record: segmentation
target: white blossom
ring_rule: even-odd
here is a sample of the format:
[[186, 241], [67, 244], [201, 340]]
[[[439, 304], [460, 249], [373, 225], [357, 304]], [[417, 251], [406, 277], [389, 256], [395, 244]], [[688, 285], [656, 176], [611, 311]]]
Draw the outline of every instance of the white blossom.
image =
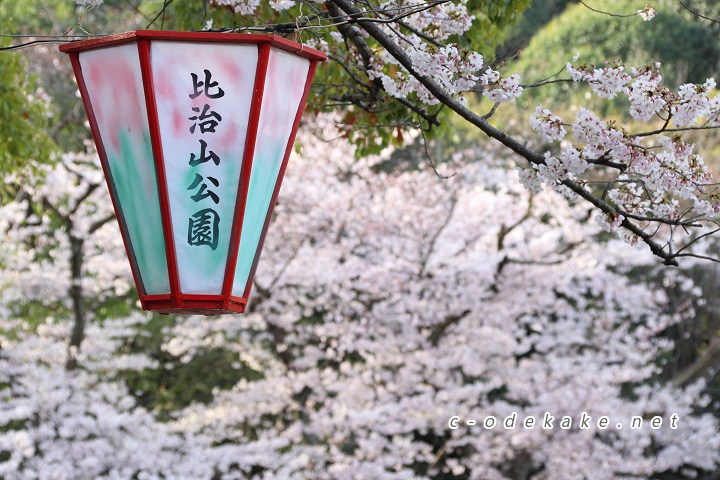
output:
[[[151, 318], [142, 313], [91, 323], [77, 356], [82, 368], [69, 373], [64, 369], [71, 318], [53, 317], [32, 329], [12, 312], [19, 303], [63, 299], [67, 282], [58, 282], [68, 257], [62, 231], [49, 241], [56, 259], [36, 270], [28, 232], [48, 231], [49, 224], [22, 227], [15, 221], [26, 218], [26, 204], [11, 202], [0, 208], [3, 243], [1, 279], [22, 278], [24, 282], [1, 285], [0, 387], [0, 430], [0, 474], [7, 480], [30, 478], [167, 479], [247, 478], [263, 470], [262, 478], [317, 479], [374, 478], [430, 478], [443, 471], [502, 480], [509, 465], [521, 465], [545, 471], [548, 478], [616, 478], [629, 473], [641, 479], [682, 468], [689, 473], [715, 469], [720, 462], [718, 424], [712, 415], [695, 413], [703, 404], [701, 381], [682, 390], [655, 381], [657, 356], [673, 347], [662, 332], [694, 313], [673, 310], [663, 290], [625, 278], [615, 266], [647, 267], [650, 257], [620, 242], [598, 243], [591, 240], [599, 231], [582, 206], [573, 207], [550, 188], [542, 192], [536, 170], [520, 169], [520, 180], [502, 166], [490, 165], [500, 152], [487, 147], [463, 151], [453, 177], [439, 183], [430, 171], [367, 174], [378, 158], [355, 160], [352, 149], [343, 141], [323, 142], [302, 130], [303, 155], [291, 159], [256, 281], [269, 294], [251, 296], [255, 312], [239, 316], [178, 318], [162, 331], [161, 352], [185, 365], [212, 348], [235, 354], [238, 366], [258, 372], [226, 388], [213, 388], [211, 401], [174, 410], [166, 421], [140, 404], [121, 372], [177, 368], [126, 350]], [[678, 429], [609, 430], [616, 443], [610, 443], [600, 430], [559, 430], [558, 417], [569, 414], [577, 422], [582, 412], [627, 424], [633, 415], [679, 415]], [[101, 277], [98, 267], [124, 257], [123, 247], [98, 230], [85, 238], [98, 262], [89, 262], [84, 275], [98, 279], [98, 295], [113, 295], [115, 276]], [[520, 421], [552, 412], [556, 430], [514, 429], [447, 428], [449, 417], [503, 419], [515, 410]], [[50, 195], [64, 207], [83, 195], [62, 163], [46, 175], [49, 188], [40, 179], [27, 183], [31, 194]], [[588, 166], [582, 149], [568, 143], [544, 165], [566, 175], [579, 175]], [[591, 113], [581, 112], [580, 136], [588, 141], [618, 142]], [[690, 162], [693, 154], [689, 146], [666, 139], [661, 146], [668, 154]], [[612, 198], [627, 203], [641, 191], [639, 183], [627, 182]], [[80, 203], [85, 216], [107, 200], [103, 188], [96, 197]], [[667, 272], [690, 296], [696, 287], [679, 272]], [[624, 217], [600, 215], [601, 226], [615, 230]], [[435, 440], [445, 441], [447, 456], [438, 457]], [[92, 178], [94, 169], [81, 162], [80, 170]], [[631, 399], [623, 391], [628, 384], [637, 385]], [[531, 200], [520, 181], [537, 190]], [[567, 461], [569, 449], [585, 453]], [[30, 272], [48, 274], [30, 283]], [[329, 126], [319, 137], [336, 137]], [[126, 259], [120, 277], [129, 278]]]
[[649, 21], [653, 19], [656, 15], [657, 13], [654, 7], [653, 7], [649, 4], [647, 4], [645, 8], [637, 12], [641, 17], [644, 21]]

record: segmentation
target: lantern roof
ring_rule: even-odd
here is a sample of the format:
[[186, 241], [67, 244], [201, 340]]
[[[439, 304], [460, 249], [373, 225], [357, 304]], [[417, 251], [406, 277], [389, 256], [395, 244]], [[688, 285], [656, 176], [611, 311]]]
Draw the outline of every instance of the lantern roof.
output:
[[273, 34], [224, 32], [206, 32], [202, 31], [194, 32], [147, 30], [138, 30], [118, 34], [71, 42], [61, 45], [58, 50], [66, 53], [83, 51], [130, 43], [140, 39], [147, 40], [160, 40], [227, 43], [248, 44], [265, 44], [311, 60], [323, 61], [327, 59], [327, 55], [320, 51]]

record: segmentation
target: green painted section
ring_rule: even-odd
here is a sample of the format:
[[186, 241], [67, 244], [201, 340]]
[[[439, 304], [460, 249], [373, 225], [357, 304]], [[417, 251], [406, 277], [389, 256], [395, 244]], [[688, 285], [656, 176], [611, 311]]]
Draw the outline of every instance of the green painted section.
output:
[[259, 242], [283, 157], [285, 144], [277, 142], [263, 142], [263, 147], [262, 158], [255, 158], [253, 165], [249, 186], [248, 197], [241, 236], [240, 246], [233, 287], [233, 295], [241, 296], [247, 283]]
[[133, 141], [126, 131], [122, 130], [119, 135], [120, 141], [120, 151], [118, 156], [109, 149], [108, 159], [115, 189], [122, 212], [143, 285], [147, 294], [161, 294], [170, 292], [166, 255], [157, 185], [157, 178], [153, 160], [152, 150], [148, 132], [145, 132], [143, 142]]

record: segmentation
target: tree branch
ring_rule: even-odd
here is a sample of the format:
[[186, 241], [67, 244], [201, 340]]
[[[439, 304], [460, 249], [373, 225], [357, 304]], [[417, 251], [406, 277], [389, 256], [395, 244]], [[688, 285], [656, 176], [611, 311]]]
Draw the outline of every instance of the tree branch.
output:
[[720, 20], [709, 17], [701, 14], [689, 8], [682, 0], [678, 0], [678, 1], [681, 5], [683, 7], [689, 12], [694, 15], [709, 21], [716, 23], [720, 23]]
[[471, 313], [471, 310], [467, 309], [460, 313], [461, 314], [447, 316], [442, 322], [433, 328], [428, 338], [428, 339], [433, 346], [437, 346], [440, 340], [441, 340], [448, 328], [457, 323]]
[[720, 338], [714, 338], [709, 344], [701, 356], [691, 365], [672, 380], [675, 387], [683, 387], [689, 384], [693, 381], [705, 375], [710, 370], [720, 367]]
[[580, 3], [584, 6], [590, 10], [594, 12], [613, 17], [622, 18], [628, 18], [633, 17], [638, 15], [637, 13], [629, 14], [613, 14], [613, 13], [600, 10], [594, 8], [589, 6], [583, 0], [579, 0]]
[[439, 227], [433, 234], [428, 246], [427, 254], [421, 259], [420, 266], [417, 276], [422, 278], [425, 274], [425, 271], [430, 258], [434, 251], [438, 240], [440, 236], [450, 223], [452, 219], [457, 202], [457, 198], [453, 195], [450, 199], [450, 207], [446, 217], [442, 224]]
[[[451, 95], [434, 80], [418, 73], [415, 69], [411, 58], [382, 30], [381, 26], [369, 21], [358, 19], [358, 24], [390, 54], [433, 95], [440, 101], [491, 138], [495, 139], [531, 163], [540, 165], [545, 163], [544, 155], [534, 151], [506, 133], [492, 126], [485, 117], [476, 114]], [[621, 225], [644, 241], [655, 255], [663, 259], [665, 264], [672, 265], [677, 265], [677, 260], [669, 253], [664, 250], [661, 245], [654, 241], [649, 234], [625, 218]], [[598, 198], [575, 182], [567, 179], [561, 183], [606, 213], [617, 214], [616, 208]], [[358, 18], [361, 12], [356, 8], [351, 0], [332, 0], [327, 2], [329, 7], [334, 4], [351, 17]]]
[[114, 213], [110, 213], [105, 217], [98, 220], [92, 224], [91, 225], [88, 231], [89, 235], [94, 233], [104, 225], [114, 219], [115, 217]]

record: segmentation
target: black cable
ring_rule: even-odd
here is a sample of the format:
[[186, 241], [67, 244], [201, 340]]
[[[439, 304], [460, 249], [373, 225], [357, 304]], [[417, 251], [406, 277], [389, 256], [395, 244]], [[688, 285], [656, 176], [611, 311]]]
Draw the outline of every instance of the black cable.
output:
[[[93, 35], [84, 34], [82, 35], [45, 35], [23, 34], [0, 34], [0, 37], [13, 38], [51, 38], [55, 39], [76, 38], [85, 38], [95, 36]], [[102, 36], [101, 34], [96, 36]]]
[[19, 49], [26, 48], [33, 45], [40, 44], [57, 44], [68, 43], [68, 40], [36, 40], [34, 41], [28, 42], [20, 44], [8, 46], [9, 47], [0, 47], [0, 51], [7, 51]]

